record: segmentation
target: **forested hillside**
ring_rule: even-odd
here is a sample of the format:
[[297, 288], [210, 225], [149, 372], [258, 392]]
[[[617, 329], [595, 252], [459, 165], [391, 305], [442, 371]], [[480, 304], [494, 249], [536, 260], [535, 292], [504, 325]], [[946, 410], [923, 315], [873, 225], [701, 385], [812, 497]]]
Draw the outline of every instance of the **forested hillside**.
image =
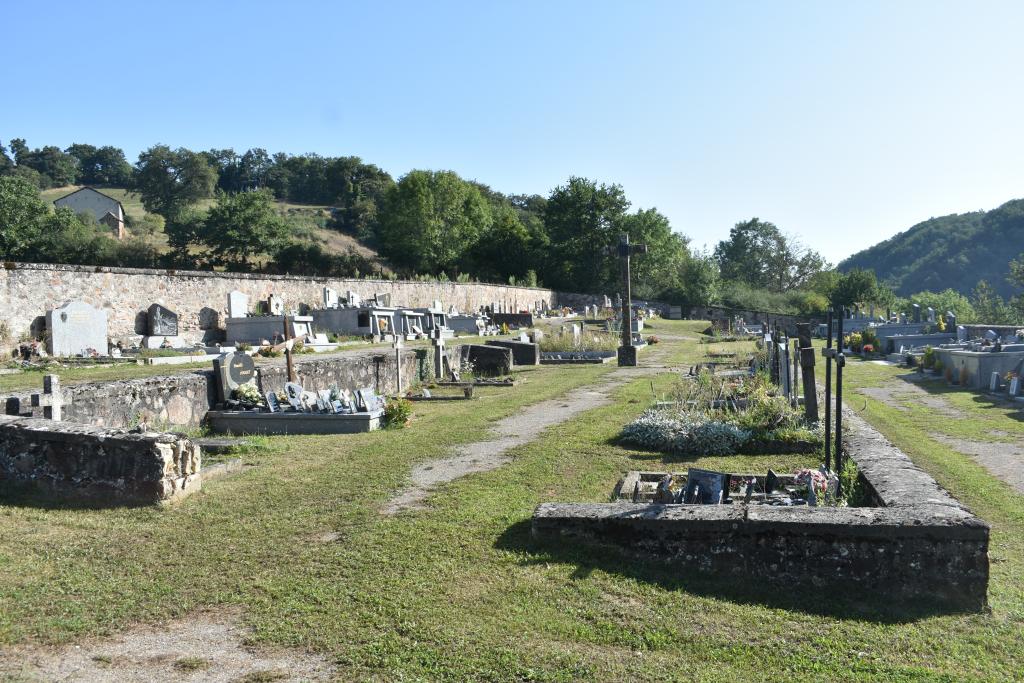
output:
[[930, 219], [850, 257], [839, 264], [839, 270], [846, 271], [857, 268], [874, 270], [878, 279], [890, 285], [899, 295], [908, 296], [916, 292], [952, 289], [966, 295], [971, 293], [980, 280], [987, 281], [1001, 296], [1008, 297], [1020, 290], [1008, 281], [1009, 262], [1024, 251], [1024, 200], [1012, 200], [993, 210], [951, 215]]

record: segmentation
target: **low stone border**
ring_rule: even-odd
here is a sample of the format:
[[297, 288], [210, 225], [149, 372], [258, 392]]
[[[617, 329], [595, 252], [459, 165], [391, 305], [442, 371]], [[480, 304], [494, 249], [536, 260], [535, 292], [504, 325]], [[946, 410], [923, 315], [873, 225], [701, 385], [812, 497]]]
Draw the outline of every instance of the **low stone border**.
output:
[[0, 481], [33, 485], [45, 494], [51, 494], [62, 500], [82, 501], [101, 505], [164, 504], [187, 496], [201, 487], [201, 450], [189, 439], [178, 434], [150, 432], [140, 433], [34, 418], [0, 416]]
[[708, 506], [631, 503], [547, 503], [537, 507], [531, 526], [536, 538], [564, 543], [567, 538], [618, 545], [632, 551], [672, 561], [692, 570], [741, 579], [786, 585], [805, 584], [867, 590], [875, 598], [932, 598], [959, 608], [981, 610], [987, 603], [989, 526], [957, 501], [875, 430], [852, 414], [847, 422], [846, 452], [855, 460], [876, 507], [847, 508], [750, 506], [738, 505]]

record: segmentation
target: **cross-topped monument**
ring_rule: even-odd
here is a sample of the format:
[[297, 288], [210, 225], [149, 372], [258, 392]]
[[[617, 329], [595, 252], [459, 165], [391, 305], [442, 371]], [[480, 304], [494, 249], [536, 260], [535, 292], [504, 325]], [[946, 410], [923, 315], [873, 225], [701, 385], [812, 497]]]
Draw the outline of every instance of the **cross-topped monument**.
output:
[[622, 234], [618, 245], [617, 254], [622, 261], [622, 268], [624, 288], [624, 293], [622, 301], [622, 344], [618, 350], [618, 366], [634, 366], [638, 365], [637, 354], [637, 347], [633, 345], [632, 334], [631, 281], [630, 257], [635, 254], [646, 254], [648, 250], [647, 244], [630, 244], [629, 234]]

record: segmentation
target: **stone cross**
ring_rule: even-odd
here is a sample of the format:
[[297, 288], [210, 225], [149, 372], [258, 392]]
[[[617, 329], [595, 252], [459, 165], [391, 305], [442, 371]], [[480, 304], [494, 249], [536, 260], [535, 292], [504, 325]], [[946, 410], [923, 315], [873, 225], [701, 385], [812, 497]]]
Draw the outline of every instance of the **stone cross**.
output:
[[403, 346], [402, 336], [396, 334], [393, 344], [393, 347], [395, 351], [396, 361], [396, 373], [397, 393], [401, 394], [402, 389], [401, 358], [401, 350]]
[[444, 362], [446, 361], [444, 340], [442, 336], [440, 328], [434, 328], [431, 332], [431, 342], [434, 349], [434, 361], [435, 379], [441, 379], [444, 377]]
[[624, 292], [622, 303], [622, 345], [619, 350], [618, 365], [637, 366], [637, 352], [632, 341], [631, 279], [630, 262], [631, 256], [635, 254], [646, 254], [648, 250], [647, 244], [631, 244], [628, 233], [621, 235], [617, 251], [617, 255], [622, 261], [623, 288]]
[[[60, 387], [59, 376], [55, 374], [46, 374], [43, 379], [43, 394], [35, 393], [31, 395], [31, 406], [36, 407], [43, 407], [43, 418], [59, 421], [62, 419], [62, 407], [65, 402]], [[66, 402], [72, 403], [70, 395]]]

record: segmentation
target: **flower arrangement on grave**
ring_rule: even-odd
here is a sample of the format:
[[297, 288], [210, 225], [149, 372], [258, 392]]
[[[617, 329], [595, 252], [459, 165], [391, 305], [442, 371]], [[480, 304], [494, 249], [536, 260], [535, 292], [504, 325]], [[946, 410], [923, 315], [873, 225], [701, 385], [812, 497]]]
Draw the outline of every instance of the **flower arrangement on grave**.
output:
[[660, 339], [655, 335], [651, 335], [649, 336], [648, 336], [646, 341], [650, 345], [652, 345], [660, 343]]
[[239, 386], [233, 392], [233, 397], [237, 400], [244, 404], [255, 406], [263, 404], [263, 398], [255, 384], [250, 382]]
[[828, 478], [821, 471], [804, 468], [794, 472], [794, 483], [798, 488], [803, 490], [804, 495], [809, 495], [812, 486], [817, 500], [823, 500], [828, 487]]

